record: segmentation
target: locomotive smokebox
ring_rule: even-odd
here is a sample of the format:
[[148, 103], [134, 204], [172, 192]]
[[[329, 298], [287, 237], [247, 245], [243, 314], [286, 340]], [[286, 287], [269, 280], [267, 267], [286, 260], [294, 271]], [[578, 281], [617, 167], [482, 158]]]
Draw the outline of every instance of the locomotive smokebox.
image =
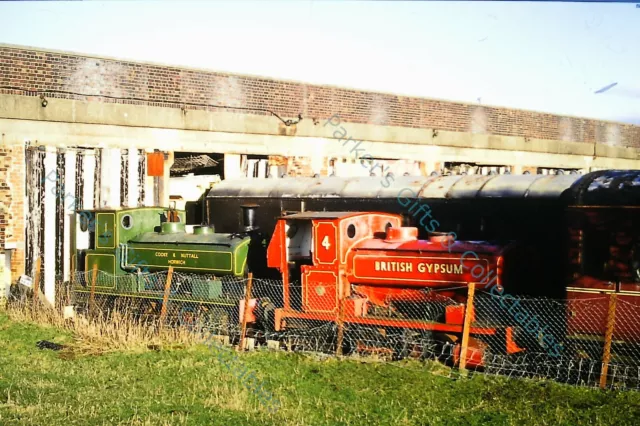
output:
[[243, 211], [243, 231], [247, 232], [252, 231], [259, 228], [255, 225], [255, 220], [256, 210], [260, 207], [256, 204], [249, 204], [247, 205], [242, 205], [241, 207]]

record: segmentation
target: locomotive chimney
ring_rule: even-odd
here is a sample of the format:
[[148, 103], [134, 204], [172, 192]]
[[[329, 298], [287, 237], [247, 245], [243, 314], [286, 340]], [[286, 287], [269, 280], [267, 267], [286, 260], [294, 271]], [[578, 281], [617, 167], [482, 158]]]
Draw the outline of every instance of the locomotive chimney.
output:
[[255, 224], [255, 217], [256, 211], [259, 206], [256, 204], [251, 204], [249, 205], [242, 205], [241, 207], [243, 211], [243, 231], [247, 232], [252, 231], [258, 228]]

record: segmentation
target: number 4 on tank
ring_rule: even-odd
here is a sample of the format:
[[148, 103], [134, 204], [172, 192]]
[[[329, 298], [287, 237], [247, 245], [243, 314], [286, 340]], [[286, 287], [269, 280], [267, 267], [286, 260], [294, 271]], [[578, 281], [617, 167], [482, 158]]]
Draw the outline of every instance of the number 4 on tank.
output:
[[325, 236], [322, 241], [321, 245], [327, 250], [329, 250], [331, 246], [331, 244], [328, 236]]

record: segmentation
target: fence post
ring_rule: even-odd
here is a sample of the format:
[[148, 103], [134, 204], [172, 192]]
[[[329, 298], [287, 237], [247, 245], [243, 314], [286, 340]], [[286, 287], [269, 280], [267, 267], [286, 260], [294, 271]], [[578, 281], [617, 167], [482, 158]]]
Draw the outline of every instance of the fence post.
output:
[[460, 355], [459, 368], [461, 370], [465, 370], [466, 366], [466, 360], [469, 337], [469, 331], [473, 314], [473, 305], [475, 289], [475, 283], [468, 283], [468, 295], [465, 312], [465, 316], [463, 326], [462, 335], [462, 339]]
[[36, 268], [35, 275], [33, 283], [33, 292], [32, 309], [32, 313], [35, 313], [39, 304], [39, 293], [40, 289], [39, 288], [41, 272], [41, 257], [38, 257], [36, 264]]
[[167, 306], [169, 297], [172, 278], [173, 272], [173, 268], [171, 265], [168, 270], [164, 291], [163, 300], [160, 317], [160, 326], [161, 328], [164, 324], [167, 312]]
[[90, 291], [89, 304], [89, 312], [90, 316], [93, 313], [95, 301], [95, 291], [97, 280], [98, 271], [98, 267], [97, 263], [93, 265], [92, 276]]
[[338, 330], [337, 336], [337, 340], [336, 355], [340, 356], [343, 352], [342, 351], [344, 335], [344, 323], [345, 299], [342, 297], [340, 297], [339, 302], [339, 312], [337, 324]]
[[249, 313], [250, 309], [249, 305], [251, 297], [252, 288], [253, 280], [253, 274], [249, 271], [244, 304], [244, 309], [242, 321], [241, 326], [241, 331], [239, 345], [238, 350], [243, 351], [244, 349], [246, 329], [247, 327], [247, 320]]
[[606, 387], [608, 370], [610, 359], [612, 341], [615, 322], [616, 298], [616, 293], [611, 293], [610, 295], [608, 309], [608, 314], [606, 327], [605, 342], [602, 361], [603, 365], [600, 378], [600, 388], [604, 389]]

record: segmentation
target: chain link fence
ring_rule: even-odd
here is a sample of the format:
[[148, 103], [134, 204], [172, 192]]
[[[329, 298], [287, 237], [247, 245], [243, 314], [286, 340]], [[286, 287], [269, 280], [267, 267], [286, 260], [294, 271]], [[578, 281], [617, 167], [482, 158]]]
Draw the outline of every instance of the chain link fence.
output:
[[257, 347], [319, 354], [370, 357], [387, 361], [414, 359], [437, 362], [424, 365], [446, 365], [453, 374], [462, 371], [512, 377], [553, 379], [559, 382], [582, 386], [640, 390], [640, 299], [617, 293], [585, 293], [585, 297], [568, 300], [535, 299], [470, 290], [467, 286], [454, 289], [403, 289], [393, 290], [354, 286], [341, 290], [329, 271], [321, 278], [285, 284], [281, 280], [249, 279], [168, 272], [114, 276], [101, 271], [76, 273], [70, 282], [61, 286], [59, 292], [65, 300], [61, 304], [73, 304], [77, 313], [84, 315], [106, 315], [115, 311], [126, 311], [139, 321], [153, 322], [162, 326], [183, 327], [195, 333], [209, 333], [222, 342], [251, 349]]

